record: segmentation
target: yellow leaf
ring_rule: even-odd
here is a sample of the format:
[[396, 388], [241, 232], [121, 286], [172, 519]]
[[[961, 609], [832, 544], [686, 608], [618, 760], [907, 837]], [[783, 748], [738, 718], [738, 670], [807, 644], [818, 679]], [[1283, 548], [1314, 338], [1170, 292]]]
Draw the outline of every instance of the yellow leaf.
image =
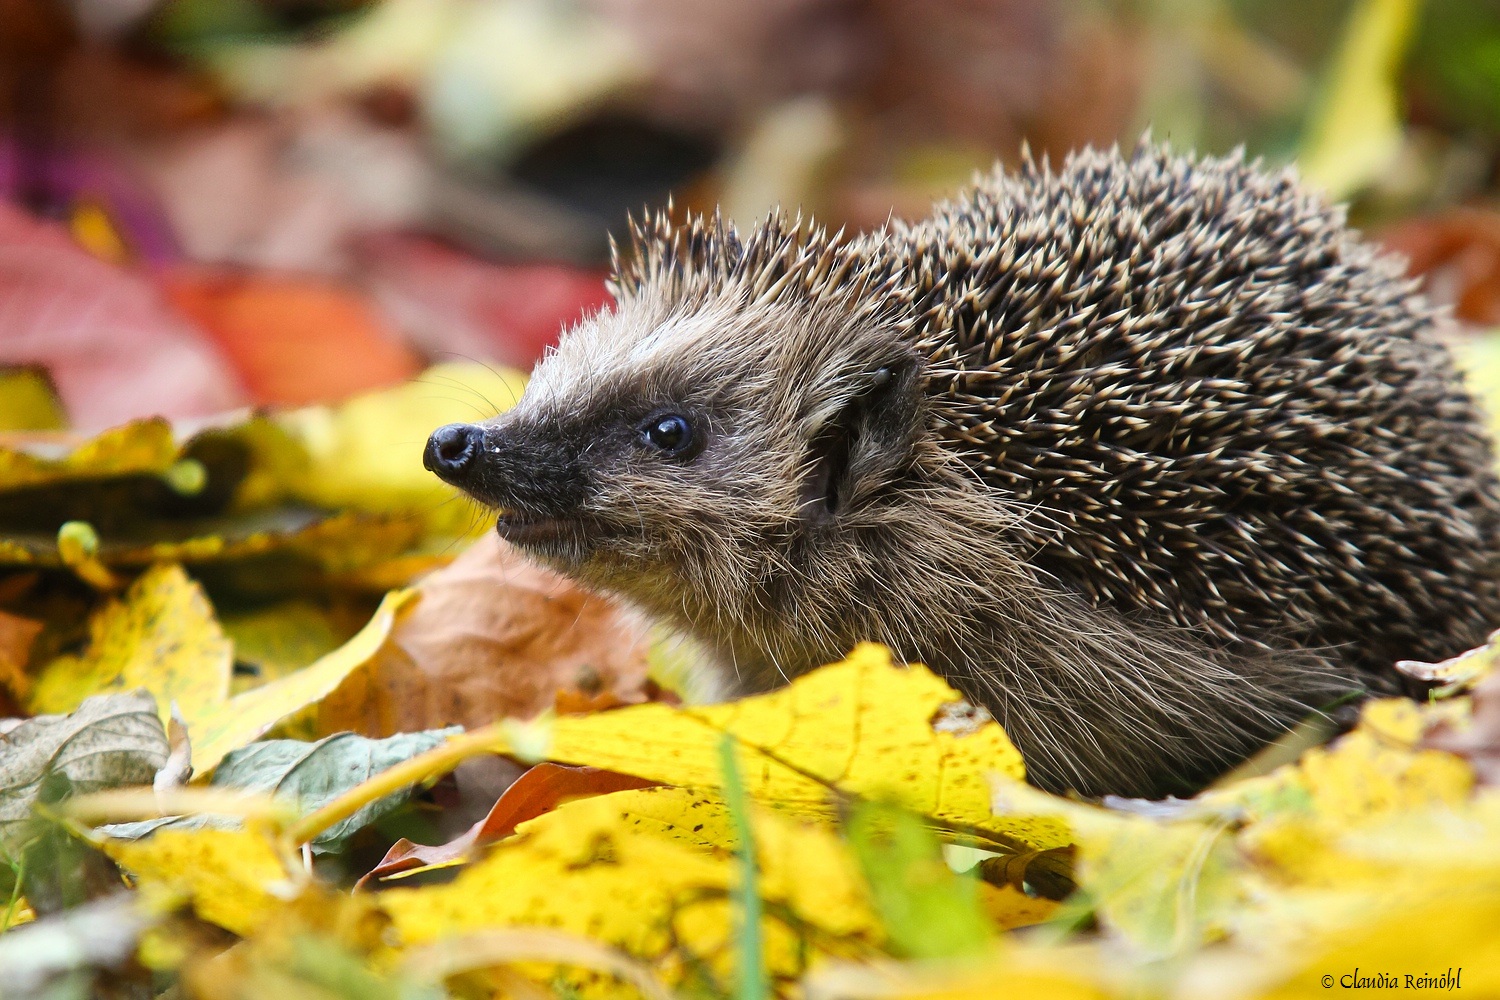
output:
[[78, 706], [88, 695], [146, 687], [156, 698], [159, 715], [166, 721], [174, 700], [186, 718], [198, 718], [227, 698], [232, 664], [232, 645], [220, 629], [206, 596], [178, 565], [165, 564], [151, 568], [133, 583], [121, 600], [111, 600], [89, 620], [89, 645], [82, 656], [62, 656], [45, 666], [37, 678], [28, 707], [35, 714], [66, 714]]
[[163, 561], [194, 563], [247, 560], [272, 554], [301, 563], [324, 574], [346, 573], [399, 556], [408, 550], [421, 534], [421, 525], [406, 519], [353, 512], [308, 517], [300, 513], [293, 523], [258, 528], [257, 519], [248, 517], [224, 521], [222, 532], [139, 544], [102, 544], [98, 555], [109, 566], [134, 566]]
[[11, 490], [70, 480], [107, 478], [131, 475], [163, 475], [172, 467], [178, 458], [178, 448], [169, 423], [160, 417], [131, 422], [105, 431], [79, 444], [73, 436], [36, 434], [0, 437], [0, 490]]
[[[1458, 757], [1435, 750], [1413, 750], [1413, 745], [1422, 732], [1424, 713], [1442, 710], [1422, 707], [1406, 699], [1384, 699], [1368, 703], [1363, 710], [1361, 725], [1329, 747], [1312, 748], [1297, 763], [1203, 796], [1204, 802], [1217, 807], [1243, 808], [1263, 832], [1287, 818], [1307, 816], [1333, 831], [1378, 821], [1416, 809], [1454, 806], [1467, 798], [1474, 784], [1472, 770]], [[1295, 864], [1295, 856], [1284, 859]]]
[[1240, 879], [1241, 867], [1227, 823], [1218, 817], [1190, 812], [1169, 822], [1060, 798], [1022, 784], [995, 782], [994, 793], [996, 810], [1056, 817], [1067, 822], [1076, 836], [1078, 884], [1087, 891], [1101, 923], [1128, 940], [1142, 954], [1160, 957], [1185, 952], [1217, 936], [1244, 892]]
[[1351, 13], [1327, 80], [1308, 124], [1299, 160], [1302, 176], [1337, 199], [1346, 198], [1375, 178], [1399, 150], [1402, 133], [1397, 77], [1412, 34], [1421, 0], [1359, 0]]
[[1155, 991], [1121, 989], [1120, 976], [1101, 959], [1100, 948], [1074, 947], [1000, 948], [992, 958], [981, 962], [949, 963], [841, 963], [814, 971], [805, 982], [805, 995], [850, 1000], [1104, 1000], [1108, 997], [1157, 995]]
[[0, 431], [37, 431], [60, 430], [67, 425], [66, 415], [56, 392], [44, 371], [36, 368], [0, 368]]
[[251, 830], [163, 830], [141, 841], [104, 840], [100, 848], [145, 886], [184, 892], [190, 899], [199, 917], [242, 936], [253, 934], [275, 916], [290, 883], [286, 870], [266, 837]]
[[1291, 971], [1273, 988], [1257, 995], [1269, 999], [1328, 996], [1331, 990], [1425, 991], [1443, 995], [1500, 996], [1500, 892], [1494, 883], [1468, 884], [1452, 880], [1445, 883], [1426, 882], [1418, 891], [1393, 899], [1380, 893], [1370, 894], [1350, 924], [1312, 930], [1313, 942], [1294, 951]]
[[826, 804], [831, 789], [865, 797], [886, 799], [943, 823], [983, 831], [1004, 845], [1046, 849], [1071, 842], [1066, 827], [1049, 819], [992, 816], [988, 780], [993, 773], [1019, 780], [1025, 773], [1019, 754], [993, 719], [968, 724], [957, 693], [924, 666], [894, 667], [885, 648], [863, 643], [844, 661], [809, 673], [781, 690], [727, 704], [690, 709], [652, 703], [602, 714], [556, 719], [545, 756], [554, 761], [602, 767], [670, 784], [701, 789], [718, 789], [722, 778], [717, 757], [720, 734], [730, 731], [746, 749], [744, 773], [747, 790], [756, 799], [781, 803]]
[[[448, 886], [388, 890], [379, 897], [407, 946], [486, 927], [552, 927], [608, 944], [653, 965], [666, 981], [680, 984], [698, 963], [705, 963], [721, 984], [729, 981], [733, 960], [733, 920], [728, 895], [737, 875], [724, 842], [715, 851], [687, 845], [711, 827], [718, 835], [728, 832], [723, 801], [682, 789], [658, 788], [615, 793], [573, 802], [526, 823]], [[801, 825], [758, 809], [751, 815], [761, 875], [760, 890], [766, 903], [765, 932], [767, 963], [773, 977], [799, 976], [811, 956], [871, 954], [883, 937], [852, 858], [831, 830]], [[679, 833], [676, 838], [661, 835], [667, 825]]]
[[256, 739], [282, 718], [324, 697], [332, 691], [353, 671], [370, 660], [384, 643], [400, 613], [415, 597], [415, 591], [397, 591], [387, 595], [369, 622], [345, 644], [304, 669], [238, 695], [188, 719], [194, 771], [201, 775], [212, 769], [227, 753]]
[[352, 635], [352, 630], [343, 626], [348, 615], [335, 615], [310, 601], [292, 600], [237, 613], [221, 615], [221, 624], [234, 643], [236, 662], [252, 667], [253, 673], [242, 677], [238, 672], [232, 681], [233, 692], [237, 694], [296, 672], [326, 654], [336, 649]]
[[311, 459], [290, 484], [294, 496], [327, 509], [349, 509], [376, 513], [419, 512], [430, 525], [457, 535], [483, 522], [466, 503], [451, 502], [457, 495], [423, 468], [422, 453], [429, 434], [443, 423], [481, 420], [511, 406], [523, 391], [525, 379], [520, 373], [473, 363], [435, 365], [412, 382], [394, 388], [360, 395], [334, 408], [316, 407], [292, 411], [275, 419], [304, 449]]
[[511, 753], [526, 759], [595, 766], [700, 791], [720, 789], [719, 747], [725, 731], [738, 739], [747, 792], [761, 803], [808, 814], [826, 814], [837, 792], [887, 800], [1004, 850], [1043, 850], [1072, 843], [1067, 826], [1050, 815], [993, 816], [987, 787], [992, 776], [1015, 784], [1024, 771], [1019, 755], [995, 721], [967, 706], [951, 688], [921, 665], [894, 667], [885, 648], [863, 643], [846, 660], [812, 671], [782, 690], [724, 705], [690, 709], [654, 703], [520, 727], [509, 723], [471, 732], [371, 779], [307, 818], [293, 833], [305, 840], [389, 791], [445, 772], [465, 757], [485, 752]]
[[1009, 885], [996, 886], [980, 882], [981, 902], [989, 917], [999, 929], [1006, 930], [1038, 924], [1051, 919], [1057, 912], [1059, 904], [1053, 900], [1029, 896], [1024, 892]]

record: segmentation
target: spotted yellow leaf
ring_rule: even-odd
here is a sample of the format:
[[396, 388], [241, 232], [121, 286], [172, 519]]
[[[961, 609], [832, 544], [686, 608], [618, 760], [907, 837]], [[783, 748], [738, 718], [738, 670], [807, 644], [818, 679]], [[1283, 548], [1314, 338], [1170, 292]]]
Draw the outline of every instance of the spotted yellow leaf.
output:
[[105, 840], [101, 848], [142, 885], [185, 892], [198, 916], [242, 936], [254, 933], [277, 913], [291, 884], [286, 868], [263, 833], [247, 830], [164, 830], [147, 839], [136, 841]]
[[1004, 845], [1046, 849], [1071, 842], [1065, 826], [1049, 818], [992, 816], [988, 779], [995, 774], [1014, 780], [1025, 776], [1021, 757], [997, 723], [967, 707], [945, 682], [921, 665], [894, 667], [885, 648], [864, 643], [842, 662], [818, 669], [778, 691], [726, 704], [688, 709], [653, 703], [607, 713], [557, 719], [544, 754], [554, 761], [602, 767], [670, 784], [701, 789], [717, 789], [722, 779], [717, 756], [721, 734], [731, 732], [746, 750], [744, 772], [747, 790], [756, 799], [783, 804], [826, 805], [832, 790], [891, 801], [942, 823], [981, 831]]
[[28, 434], [0, 439], [0, 490], [11, 490], [79, 479], [97, 479], [133, 475], [164, 475], [177, 461], [179, 450], [169, 423], [160, 417], [131, 422], [105, 431], [80, 443], [73, 435]]
[[165, 721], [174, 701], [186, 719], [200, 718], [227, 698], [233, 659], [232, 643], [225, 637], [201, 588], [178, 565], [164, 564], [150, 568], [129, 587], [122, 600], [111, 600], [89, 620], [89, 643], [83, 654], [63, 656], [48, 663], [38, 675], [28, 705], [35, 714], [67, 714], [93, 694], [145, 688], [156, 697], [158, 712]]
[[[729, 894], [738, 872], [725, 850], [705, 851], [686, 844], [701, 816], [715, 815], [715, 831], [724, 831], [722, 801], [675, 787], [620, 792], [572, 802], [525, 824], [449, 885], [422, 889], [390, 889], [379, 896], [404, 945], [420, 944], [487, 927], [542, 927], [571, 932], [612, 946], [650, 964], [665, 981], [681, 984], [697, 969], [705, 970], [721, 985], [729, 983], [733, 964], [734, 919]], [[766, 960], [773, 978], [800, 976], [812, 958], [870, 955], [884, 938], [852, 859], [831, 830], [798, 824], [768, 811], [755, 810], [752, 817], [765, 917]], [[574, 988], [588, 990], [601, 984], [577, 969], [563, 972]], [[682, 838], [663, 836], [660, 829], [668, 821], [684, 834]]]

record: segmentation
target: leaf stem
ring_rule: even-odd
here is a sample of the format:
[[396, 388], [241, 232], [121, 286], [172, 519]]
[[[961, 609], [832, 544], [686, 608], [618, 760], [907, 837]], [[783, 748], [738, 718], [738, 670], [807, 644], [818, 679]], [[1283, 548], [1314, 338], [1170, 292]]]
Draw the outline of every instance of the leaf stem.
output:
[[26, 866], [25, 854], [23, 852], [15, 862], [10, 862], [7, 858], [7, 863], [13, 873], [15, 880], [3, 920], [0, 924], [0, 933], [10, 930], [21, 898]]
[[739, 948], [737, 1000], [767, 1000], [770, 990], [762, 945], [762, 902], [758, 889], [758, 873], [754, 835], [750, 819], [749, 802], [735, 756], [736, 738], [726, 731], [721, 740], [720, 749], [724, 783], [723, 790], [738, 842], [739, 880], [733, 894], [738, 914], [737, 937]]
[[504, 722], [498, 722], [469, 733], [457, 735], [442, 744], [383, 771], [347, 791], [295, 823], [286, 831], [294, 844], [306, 843], [322, 832], [352, 815], [366, 805], [409, 786], [433, 779], [451, 771], [466, 759], [489, 753], [503, 753], [512, 748]]

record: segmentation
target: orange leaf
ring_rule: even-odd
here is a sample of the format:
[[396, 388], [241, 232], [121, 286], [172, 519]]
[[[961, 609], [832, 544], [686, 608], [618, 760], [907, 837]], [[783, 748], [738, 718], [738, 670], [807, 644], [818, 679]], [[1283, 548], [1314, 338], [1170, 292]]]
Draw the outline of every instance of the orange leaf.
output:
[[341, 398], [408, 379], [420, 371], [420, 363], [363, 297], [330, 283], [310, 278], [246, 276], [214, 272], [180, 272], [166, 279], [166, 291], [173, 304], [208, 330], [239, 372], [257, 403], [299, 405]]
[[499, 797], [487, 815], [459, 837], [442, 845], [420, 845], [404, 838], [394, 844], [375, 868], [360, 880], [360, 884], [419, 867], [448, 864], [466, 859], [477, 846], [509, 836], [519, 824], [548, 812], [568, 800], [618, 791], [651, 787], [658, 783], [595, 767], [579, 767], [543, 762], [527, 770]]

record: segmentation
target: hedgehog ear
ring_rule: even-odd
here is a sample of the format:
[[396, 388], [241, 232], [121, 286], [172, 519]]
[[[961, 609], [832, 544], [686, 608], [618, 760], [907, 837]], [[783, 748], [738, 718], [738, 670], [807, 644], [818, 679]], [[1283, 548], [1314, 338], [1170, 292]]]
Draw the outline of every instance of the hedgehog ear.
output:
[[920, 423], [920, 366], [912, 356], [892, 360], [869, 372], [834, 417], [823, 424], [812, 439], [810, 472], [804, 486], [804, 511], [814, 518], [827, 519], [857, 505], [898, 476], [908, 462]]

